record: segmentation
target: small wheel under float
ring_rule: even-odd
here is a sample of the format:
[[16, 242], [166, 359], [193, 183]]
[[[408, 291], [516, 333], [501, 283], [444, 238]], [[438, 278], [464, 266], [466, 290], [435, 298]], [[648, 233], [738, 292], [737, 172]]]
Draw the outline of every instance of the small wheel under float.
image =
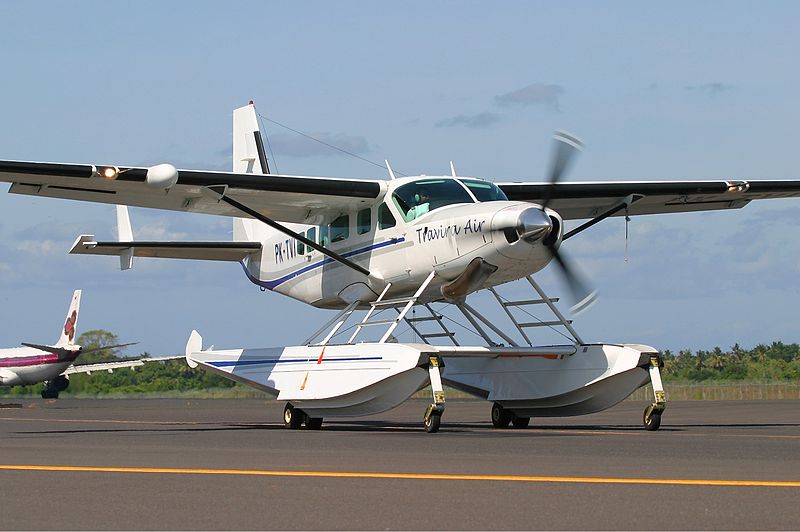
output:
[[305, 414], [302, 410], [294, 408], [291, 403], [287, 403], [284, 410], [284, 423], [286, 428], [294, 430], [300, 429], [304, 419]]
[[435, 433], [439, 431], [441, 420], [441, 413], [433, 412], [423, 420], [426, 433]]
[[511, 412], [507, 411], [498, 403], [494, 402], [492, 406], [491, 413], [491, 418], [492, 424], [494, 428], [506, 428], [512, 420], [513, 415]]
[[661, 421], [661, 411], [656, 410], [651, 404], [644, 410], [643, 419], [643, 424], [645, 429], [649, 431], [655, 431], [659, 429]]
[[518, 416], [514, 414], [511, 421], [512, 425], [515, 429], [523, 429], [528, 427], [530, 422], [530, 417], [526, 417]]
[[305, 414], [305, 425], [307, 429], [314, 430], [320, 430], [322, 426], [323, 422], [323, 418], [312, 418]]

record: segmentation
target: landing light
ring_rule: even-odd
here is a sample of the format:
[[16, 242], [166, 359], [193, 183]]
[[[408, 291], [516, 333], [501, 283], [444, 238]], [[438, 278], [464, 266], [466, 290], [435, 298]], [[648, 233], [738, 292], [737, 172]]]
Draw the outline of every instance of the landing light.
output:
[[101, 175], [105, 178], [111, 180], [115, 179], [118, 177], [118, 173], [119, 173], [118, 169], [114, 167], [107, 167], [102, 170], [102, 171]]

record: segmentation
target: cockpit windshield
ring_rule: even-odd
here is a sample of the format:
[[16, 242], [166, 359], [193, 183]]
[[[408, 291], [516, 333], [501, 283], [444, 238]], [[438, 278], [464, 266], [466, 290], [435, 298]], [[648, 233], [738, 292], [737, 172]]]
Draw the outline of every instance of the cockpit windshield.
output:
[[473, 199], [462, 185], [453, 179], [440, 178], [438, 179], [424, 179], [400, 186], [392, 195], [394, 202], [402, 214], [406, 223], [428, 212], [448, 205], [460, 203], [474, 203]]
[[507, 197], [500, 188], [490, 182], [476, 179], [463, 179], [431, 178], [412, 182], [398, 187], [394, 192], [392, 197], [395, 204], [401, 212], [406, 222], [412, 221], [426, 213], [448, 205], [460, 203], [474, 203], [473, 199], [467, 191], [467, 188], [479, 202], [498, 201], [506, 201]]
[[501, 189], [491, 182], [473, 179], [461, 179], [461, 182], [466, 185], [479, 202], [498, 201], [507, 201], [508, 199]]

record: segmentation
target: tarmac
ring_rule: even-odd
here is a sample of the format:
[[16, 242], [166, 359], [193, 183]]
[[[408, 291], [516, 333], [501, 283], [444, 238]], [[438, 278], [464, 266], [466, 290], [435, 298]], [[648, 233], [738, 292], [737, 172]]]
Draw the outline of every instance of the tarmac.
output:
[[0, 413], [0, 529], [732, 529], [799, 529], [800, 521], [800, 401], [669, 402], [660, 431], [646, 432], [640, 423], [645, 403], [627, 401], [604, 412], [582, 417], [533, 419], [528, 429], [493, 429], [489, 421], [490, 403], [474, 400], [448, 401], [439, 434], [425, 434], [421, 420], [427, 402], [412, 400], [389, 412], [366, 418], [326, 420], [322, 430], [289, 431], [281, 425], [283, 404], [270, 400], [108, 399], [4, 400]]

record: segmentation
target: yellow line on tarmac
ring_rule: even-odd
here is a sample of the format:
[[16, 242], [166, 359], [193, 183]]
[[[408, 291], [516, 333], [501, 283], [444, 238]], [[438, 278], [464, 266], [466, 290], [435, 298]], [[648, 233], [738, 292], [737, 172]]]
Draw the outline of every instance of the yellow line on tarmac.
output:
[[426, 480], [483, 481], [545, 483], [614, 484], [709, 486], [762, 487], [789, 487], [800, 488], [800, 481], [763, 481], [757, 480], [685, 479], [627, 478], [496, 475], [473, 475], [405, 473], [354, 472], [318, 471], [287, 471], [224, 469], [156, 468], [125, 467], [60, 466], [54, 465], [0, 465], [1, 470], [67, 472], [118, 473], [175, 474], [223, 475], [246, 476], [340, 478], [381, 479]]

